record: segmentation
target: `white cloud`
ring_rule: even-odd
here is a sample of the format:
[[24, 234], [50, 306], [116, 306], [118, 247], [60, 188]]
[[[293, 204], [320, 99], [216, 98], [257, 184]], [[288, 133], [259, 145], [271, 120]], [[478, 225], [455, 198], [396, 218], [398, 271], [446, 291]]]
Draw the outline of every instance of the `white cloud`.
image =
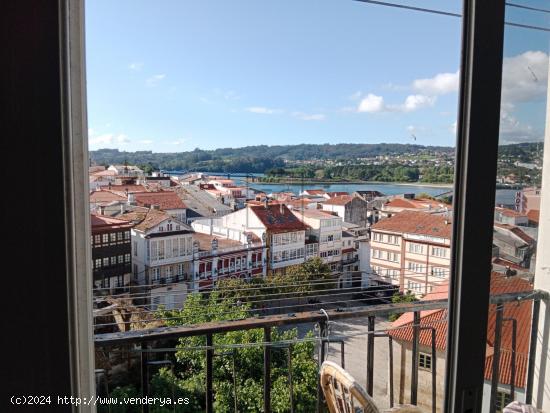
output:
[[261, 114], [271, 115], [272, 114], [278, 114], [282, 113], [282, 110], [278, 109], [273, 109], [265, 107], [260, 107], [256, 106], [254, 107], [250, 107], [246, 108], [247, 111], [252, 113]]
[[326, 119], [326, 116], [323, 114], [309, 114], [301, 112], [294, 112], [292, 115], [296, 118], [301, 120], [310, 121], [321, 121]]
[[124, 134], [119, 134], [117, 135], [110, 133], [100, 135], [96, 136], [90, 136], [89, 140], [89, 144], [93, 146], [104, 145], [108, 146], [117, 145], [122, 145], [130, 143], [130, 139]]
[[144, 64], [141, 62], [131, 62], [133, 63], [129, 64], [128, 68], [133, 71], [138, 71], [142, 69]]
[[500, 143], [504, 144], [538, 141], [543, 139], [543, 133], [534, 129], [532, 125], [521, 122], [514, 116], [503, 110], [501, 111], [500, 132]]
[[386, 104], [383, 97], [368, 93], [368, 95], [361, 100], [357, 108], [358, 112], [374, 113], [381, 112], [412, 112], [426, 107], [433, 106], [436, 100], [436, 97], [417, 94], [418, 95], [411, 95], [407, 96], [402, 104]]
[[154, 75], [146, 79], [146, 85], [150, 87], [154, 87], [164, 79], [166, 78], [166, 75], [164, 74], [156, 74], [158, 75]]
[[378, 96], [370, 93], [361, 100], [356, 111], [361, 112], [371, 113], [382, 112], [387, 110], [386, 106], [384, 102], [384, 98], [382, 96]]
[[449, 129], [451, 133], [452, 134], [456, 136], [457, 130], [457, 121], [453, 122], [450, 126]]
[[412, 89], [425, 95], [436, 96], [450, 93], [458, 91], [459, 83], [459, 70], [454, 73], [440, 73], [431, 78], [417, 79], [412, 82]]
[[185, 138], [180, 138], [170, 142], [168, 142], [172, 145], [181, 145], [187, 142], [189, 140]]
[[511, 110], [518, 103], [537, 100], [546, 97], [548, 74], [548, 54], [541, 51], [528, 51], [517, 56], [504, 58], [503, 63], [502, 96], [502, 106], [507, 110]]
[[406, 98], [404, 103], [397, 108], [397, 109], [405, 112], [409, 112], [417, 110], [423, 108], [431, 106], [435, 103], [436, 98], [433, 96], [429, 96], [423, 95], [417, 94], [419, 95], [410, 95]]

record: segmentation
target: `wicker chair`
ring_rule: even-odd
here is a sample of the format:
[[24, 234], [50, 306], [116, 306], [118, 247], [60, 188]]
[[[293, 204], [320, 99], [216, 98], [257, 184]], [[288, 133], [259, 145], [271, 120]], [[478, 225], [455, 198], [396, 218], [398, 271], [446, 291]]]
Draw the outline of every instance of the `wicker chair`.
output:
[[[320, 376], [321, 387], [330, 413], [355, 413], [359, 412], [370, 413], [381, 413], [373, 400], [367, 393], [363, 387], [346, 371], [334, 362], [326, 361], [321, 365]], [[423, 411], [416, 406], [408, 405], [396, 407], [388, 411], [403, 413], [420, 413]]]

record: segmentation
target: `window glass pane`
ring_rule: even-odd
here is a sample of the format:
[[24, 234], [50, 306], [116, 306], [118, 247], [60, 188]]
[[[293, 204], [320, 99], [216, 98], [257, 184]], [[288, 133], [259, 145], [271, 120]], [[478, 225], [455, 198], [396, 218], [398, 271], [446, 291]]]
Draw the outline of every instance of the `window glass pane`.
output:
[[[527, 295], [525, 299], [512, 299], [501, 305], [491, 304], [489, 310], [483, 403], [484, 411], [500, 411], [512, 401], [525, 402], [529, 372], [527, 367], [530, 351], [530, 341], [533, 324], [533, 291], [537, 289], [548, 289], [547, 277], [541, 277], [540, 270], [546, 255], [542, 249], [550, 228], [544, 228], [541, 223], [545, 214], [541, 204], [541, 195], [549, 189], [544, 187], [544, 178], [550, 171], [543, 168], [549, 135], [547, 128], [548, 56], [549, 33], [531, 28], [505, 26], [502, 78], [501, 116], [498, 161], [496, 178], [497, 186], [494, 218], [492, 255], [491, 296], [495, 297], [505, 293], [518, 296]], [[506, 19], [526, 25], [550, 27], [550, 15], [541, 11], [524, 9], [508, 5], [506, 9]], [[528, 1], [524, 5], [538, 8], [549, 5], [540, 2]], [[536, 361], [536, 369], [540, 368], [540, 361]]]

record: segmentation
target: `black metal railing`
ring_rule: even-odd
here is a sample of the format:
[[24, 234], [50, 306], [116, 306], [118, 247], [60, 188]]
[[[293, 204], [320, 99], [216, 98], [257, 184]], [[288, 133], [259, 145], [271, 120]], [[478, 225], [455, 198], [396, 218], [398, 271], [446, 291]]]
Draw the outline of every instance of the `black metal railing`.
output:
[[[154, 349], [150, 345], [159, 341], [187, 337], [205, 336], [206, 345], [202, 347], [206, 354], [205, 373], [205, 412], [212, 413], [214, 404], [213, 367], [214, 357], [226, 354], [227, 348], [223, 354], [214, 341], [214, 334], [244, 330], [263, 329], [263, 343], [250, 343], [263, 347], [263, 409], [265, 413], [271, 412], [271, 378], [272, 352], [276, 350], [284, 350], [288, 352], [288, 365], [291, 366], [292, 343], [272, 342], [272, 328], [295, 326], [313, 322], [318, 325], [318, 335], [313, 339], [317, 345], [317, 361], [320, 365], [325, 359], [331, 345], [336, 344], [340, 345], [340, 364], [345, 369], [345, 345], [350, 336], [345, 335], [329, 337], [329, 323], [360, 318], [367, 320], [367, 331], [362, 334], [367, 336], [366, 359], [366, 390], [369, 395], [374, 395], [375, 348], [376, 338], [386, 338], [388, 342], [389, 375], [388, 380], [388, 400], [390, 408], [395, 405], [393, 340], [390, 329], [378, 332], [375, 328], [376, 319], [385, 320], [388, 314], [413, 312], [413, 322], [407, 327], [412, 329], [412, 343], [409, 397], [407, 402], [418, 405], [419, 344], [419, 338], [422, 330], [430, 331], [431, 363], [431, 399], [429, 403], [424, 400], [422, 404], [430, 404], [433, 413], [444, 406], [437, 406], [437, 367], [436, 330], [433, 325], [421, 325], [421, 311], [433, 310], [446, 308], [448, 303], [447, 298], [406, 303], [397, 303], [373, 305], [367, 307], [341, 308], [330, 310], [308, 311], [292, 314], [264, 316], [231, 321], [205, 323], [200, 325], [161, 327], [153, 329], [104, 334], [96, 334], [95, 339], [96, 347], [108, 352], [117, 347], [134, 346], [130, 351], [139, 355], [141, 361], [142, 383], [142, 396], [148, 396], [149, 367], [156, 364], [150, 355], [175, 352], [177, 348], [167, 348]], [[495, 345], [491, 389], [491, 412], [495, 411], [495, 400], [499, 374], [500, 336], [503, 322], [510, 322], [513, 326], [512, 352], [515, 353], [516, 339], [516, 320], [503, 317], [504, 304], [532, 300], [533, 304], [530, 351], [528, 357], [526, 396], [527, 403], [531, 402], [533, 387], [533, 378], [535, 366], [535, 352], [540, 300], [548, 298], [547, 293], [538, 291], [526, 291], [491, 296], [491, 304], [496, 304]], [[292, 370], [289, 366], [288, 373], [290, 411], [295, 412]], [[323, 411], [324, 402], [321, 389], [318, 384], [317, 393], [317, 412]], [[514, 381], [517, 373], [514, 357], [511, 364], [512, 386], [511, 391], [512, 401], [514, 397]], [[148, 406], [141, 407], [145, 413], [149, 411]], [[235, 391], [233, 403], [237, 403], [237, 395]], [[110, 388], [106, 382], [102, 388]]]

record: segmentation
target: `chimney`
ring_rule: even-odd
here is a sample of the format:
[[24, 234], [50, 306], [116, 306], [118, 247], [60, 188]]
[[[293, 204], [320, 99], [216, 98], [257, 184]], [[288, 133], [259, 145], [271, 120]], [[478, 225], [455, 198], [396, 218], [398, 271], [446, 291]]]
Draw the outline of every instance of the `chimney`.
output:
[[105, 215], [105, 208], [104, 206], [100, 206], [99, 209], [100, 215]]
[[151, 209], [154, 210], [160, 210], [160, 205], [158, 204], [153, 204], [152, 206], [151, 204]]
[[269, 200], [267, 196], [266, 195], [264, 203], [265, 209], [268, 209], [268, 204]]
[[132, 193], [128, 193], [128, 190], [124, 191], [126, 192], [128, 201], [126, 202], [130, 205], [134, 205], [135, 203], [135, 195]]
[[125, 204], [123, 203], [121, 203], [120, 206], [120, 213], [123, 214], [126, 212]]
[[283, 216], [284, 214], [284, 209], [282, 201], [279, 205], [280, 209], [280, 212]]

